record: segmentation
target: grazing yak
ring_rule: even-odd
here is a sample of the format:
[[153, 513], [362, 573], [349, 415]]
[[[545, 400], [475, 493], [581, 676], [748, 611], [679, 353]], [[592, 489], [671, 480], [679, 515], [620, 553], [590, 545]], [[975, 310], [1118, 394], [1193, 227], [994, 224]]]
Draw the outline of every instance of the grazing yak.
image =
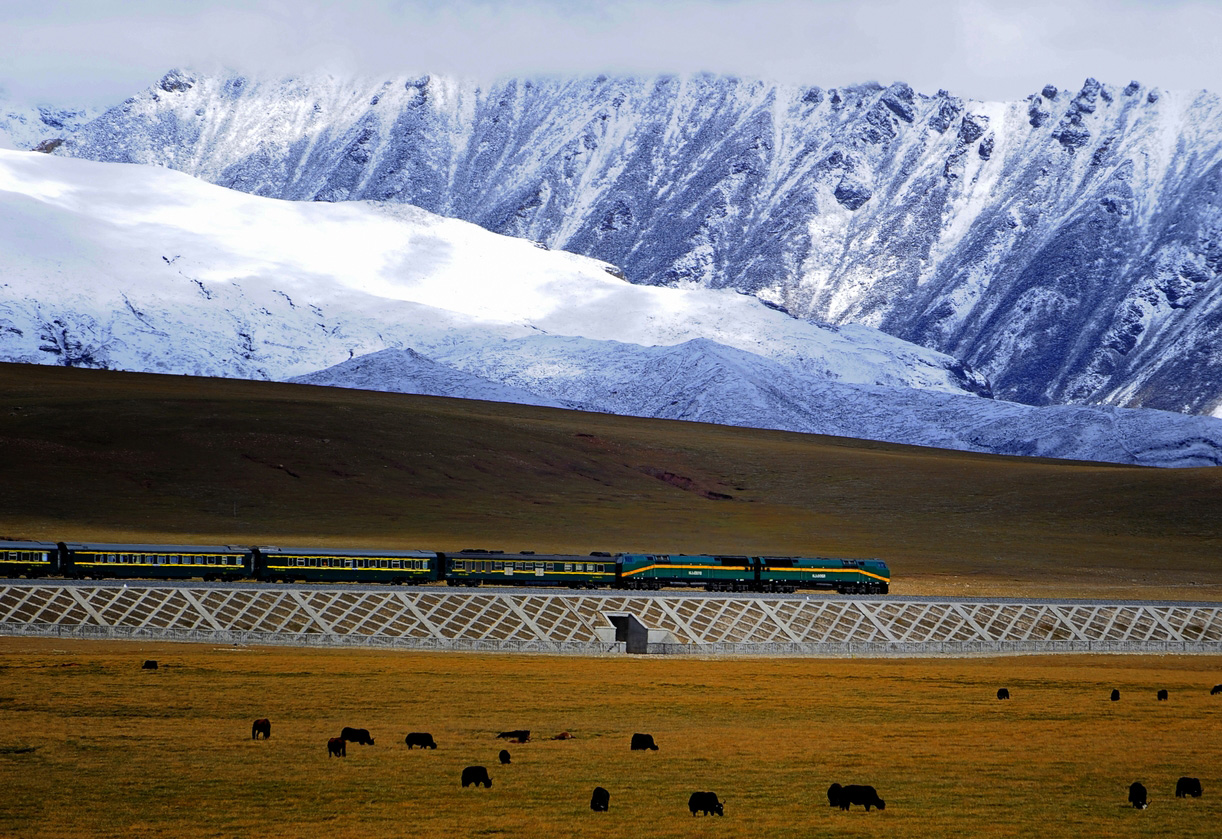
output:
[[591, 810], [595, 812], [607, 812], [609, 809], [609, 791], [600, 786], [594, 788], [591, 798], [590, 805]]
[[252, 727], [252, 739], [258, 739], [261, 733], [264, 739], [269, 739], [271, 730], [270, 720], [265, 718], [254, 720]]
[[508, 750], [503, 749], [498, 753], [499, 760], [502, 765], [507, 765], [511, 763], [511, 756]]
[[1214, 686], [1211, 690], [1209, 695], [1217, 695], [1222, 693], [1222, 684]]
[[635, 733], [632, 735], [630, 749], [633, 750], [659, 750], [651, 734]]
[[846, 811], [850, 809], [850, 805], [864, 805], [868, 813], [871, 807], [875, 807], [880, 810], [885, 810], [885, 802], [878, 797], [876, 790], [872, 786], [864, 785], [847, 785], [840, 788], [838, 799], [840, 809]]
[[408, 734], [405, 739], [405, 743], [409, 749], [416, 747], [433, 749], [435, 750], [437, 746], [431, 734], [426, 732], [414, 732]]
[[828, 788], [827, 795], [830, 807], [838, 807], [840, 802], [840, 795], [842, 788], [839, 783], [834, 783]]
[[1175, 794], [1177, 798], [1182, 798], [1187, 796], [1196, 797], [1201, 797], [1202, 793], [1202, 787], [1199, 778], [1182, 777], [1177, 780]]
[[1143, 784], [1139, 782], [1133, 782], [1129, 788], [1128, 799], [1132, 806], [1138, 809], [1147, 809], [1147, 791]]
[[482, 785], [486, 788], [492, 787], [492, 781], [488, 774], [487, 769], [482, 766], [468, 766], [462, 770], [461, 778], [462, 786], [464, 789], [473, 783], [477, 788]]
[[1111, 693], [1110, 700], [1114, 702], [1119, 701], [1120, 697], [1120, 693], [1118, 689], [1113, 689]]
[[145, 660], [142, 665], [142, 669], [147, 670], [158, 670], [158, 662], [155, 660]]
[[713, 814], [724, 816], [724, 802], [720, 802], [714, 792], [706, 791], [702, 792], [693, 792], [690, 797], [688, 807], [694, 817], [698, 811], [702, 811], [705, 816]]
[[1007, 688], [1000, 688], [997, 692], [997, 700], [1008, 700], [1011, 698], [1009, 692]]
[[498, 739], [506, 739], [511, 742], [524, 743], [529, 741], [530, 734], [530, 730], [514, 730], [502, 732], [497, 735]]
[[327, 744], [328, 752], [330, 757], [346, 757], [346, 741], [341, 737], [329, 739]]
[[1157, 693], [1157, 701], [1164, 701], [1168, 700], [1169, 695], [1167, 689], [1160, 689]]
[[362, 745], [374, 745], [374, 741], [367, 729], [359, 729], [348, 727], [343, 727], [340, 737], [348, 742], [353, 742]]

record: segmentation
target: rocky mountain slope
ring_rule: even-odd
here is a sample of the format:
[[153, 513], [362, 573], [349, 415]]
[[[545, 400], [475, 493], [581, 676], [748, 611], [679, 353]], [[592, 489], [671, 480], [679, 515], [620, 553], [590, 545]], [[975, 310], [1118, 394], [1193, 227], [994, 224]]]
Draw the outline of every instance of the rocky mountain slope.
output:
[[402, 202], [618, 265], [634, 283], [735, 288], [806, 317], [838, 324], [861, 323], [962, 359], [988, 376], [998, 396], [1023, 402], [1126, 405], [1222, 415], [1222, 249], [1222, 208], [1222, 104], [1213, 94], [1166, 92], [1137, 83], [1114, 87], [1090, 79], [1077, 91], [1045, 88], [1016, 103], [974, 103], [946, 92], [924, 95], [901, 83], [826, 90], [712, 76], [515, 80], [483, 85], [435, 77], [358, 80], [320, 76], [289, 80], [209, 76], [179, 71], [67, 136], [55, 154], [166, 165], [229, 187], [265, 196], [326, 201], [369, 199]]

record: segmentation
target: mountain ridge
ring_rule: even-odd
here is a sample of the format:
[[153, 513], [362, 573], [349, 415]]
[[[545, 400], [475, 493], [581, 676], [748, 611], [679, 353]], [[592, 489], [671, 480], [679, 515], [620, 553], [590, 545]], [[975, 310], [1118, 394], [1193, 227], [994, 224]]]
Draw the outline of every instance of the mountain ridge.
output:
[[862, 323], [962, 359], [988, 377], [999, 397], [1034, 404], [1076, 403], [1150, 407], [1207, 414], [1222, 411], [1222, 361], [1209, 348], [1222, 339], [1222, 213], [1216, 196], [1222, 179], [1222, 104], [1214, 94], [1165, 91], [1135, 83], [1120, 88], [1089, 79], [1076, 93], [1049, 86], [1016, 103], [976, 103], [942, 91], [929, 97], [902, 83], [829, 89], [711, 76], [513, 80], [484, 85], [432, 76], [361, 81], [320, 76], [284, 80], [173, 71], [154, 86], [69, 135], [55, 154], [167, 165], [252, 194], [325, 201], [368, 199], [401, 201], [617, 265], [636, 283], [730, 287], [756, 295], [800, 316], [833, 323]]

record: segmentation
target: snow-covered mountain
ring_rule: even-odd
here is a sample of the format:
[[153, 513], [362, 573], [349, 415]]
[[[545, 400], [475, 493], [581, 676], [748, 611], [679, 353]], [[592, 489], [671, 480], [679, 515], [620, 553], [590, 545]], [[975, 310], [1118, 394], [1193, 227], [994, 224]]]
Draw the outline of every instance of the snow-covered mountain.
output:
[[574, 408], [571, 404], [538, 396], [534, 393], [481, 376], [466, 372], [427, 358], [409, 348], [401, 349], [387, 349], [345, 361], [324, 370], [293, 377], [289, 381], [297, 383], [398, 393], [440, 396], [562, 408]]
[[83, 125], [99, 116], [103, 110], [98, 108], [72, 108], [22, 105], [8, 99], [0, 88], [0, 149], [31, 150], [46, 142], [42, 147], [46, 152], [54, 149], [58, 139], [77, 130]]
[[0, 356], [3, 360], [296, 381], [845, 435], [965, 449], [1180, 466], [1222, 463], [1222, 421], [1142, 410], [1038, 409], [981, 398], [988, 384], [954, 359], [862, 326], [831, 326], [803, 321], [730, 289], [639, 287], [614, 276], [614, 265], [547, 249], [402, 204], [294, 202], [244, 195], [159, 167], [106, 164], [0, 150]]
[[1076, 402], [1222, 414], [1222, 230], [1222, 103], [1213, 94], [1160, 91], [1135, 82], [1122, 87], [1089, 80], [1076, 92], [1047, 87], [1020, 102], [986, 103], [916, 92], [902, 83], [825, 90], [713, 76], [512, 80], [487, 85], [435, 77], [358, 80], [319, 76], [289, 81], [176, 72], [67, 137], [56, 154], [165, 165], [257, 195], [328, 201], [371, 199], [402, 202], [619, 265], [634, 283], [735, 288], [807, 317], [839, 324], [858, 323], [946, 352], [988, 375], [998, 396], [1034, 404]]
[[[832, 435], [970, 451], [1170, 467], [1222, 466], [1222, 420], [1147, 409], [1073, 406], [1037, 407], [936, 390], [851, 384], [799, 372], [784, 364], [700, 338], [663, 348], [618, 344], [571, 337], [537, 335], [509, 341], [453, 346], [425, 363], [415, 354], [390, 349], [292, 380], [299, 383], [486, 399], [488, 381], [508, 382], [517, 393], [531, 393], [533, 400], [519, 397], [504, 400], [634, 416], [674, 419]], [[454, 380], [455, 369], [475, 383]]]
[[615, 267], [585, 257], [555, 252], [402, 204], [293, 202], [249, 196], [158, 167], [101, 164], [31, 153], [0, 151], [0, 345], [6, 359], [275, 379], [287, 378], [390, 347], [410, 347], [431, 356], [443, 348], [547, 333], [653, 346], [704, 338], [769, 358], [814, 375], [846, 381], [967, 392], [986, 392], [988, 384], [950, 357], [864, 327], [831, 327], [795, 319], [743, 294], [695, 287], [681, 289], [635, 286], [615, 276]]

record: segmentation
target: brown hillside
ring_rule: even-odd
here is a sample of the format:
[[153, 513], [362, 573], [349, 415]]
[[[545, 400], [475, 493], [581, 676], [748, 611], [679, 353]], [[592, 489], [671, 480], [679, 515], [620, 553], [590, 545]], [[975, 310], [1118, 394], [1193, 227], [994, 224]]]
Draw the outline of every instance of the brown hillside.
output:
[[1222, 469], [1162, 470], [979, 455], [819, 436], [629, 418], [492, 403], [269, 383], [0, 364], [0, 537], [57, 540], [118, 539], [404, 547], [431, 549], [727, 551], [737, 553], [878, 556], [892, 564], [895, 593], [1116, 595], [1222, 599]]

